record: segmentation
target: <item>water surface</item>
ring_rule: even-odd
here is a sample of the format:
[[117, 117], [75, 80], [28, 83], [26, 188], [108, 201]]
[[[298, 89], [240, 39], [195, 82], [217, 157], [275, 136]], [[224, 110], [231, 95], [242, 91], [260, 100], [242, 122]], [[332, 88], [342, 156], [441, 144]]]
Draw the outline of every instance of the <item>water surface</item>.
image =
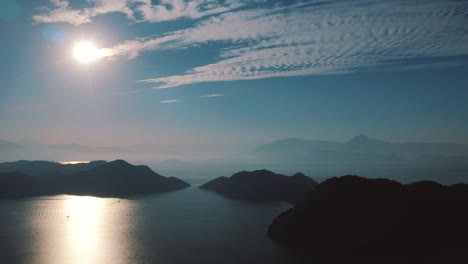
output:
[[296, 252], [292, 252], [280, 246], [265, 236], [267, 228], [274, 216], [291, 206], [285, 203], [252, 203], [233, 200], [192, 187], [180, 191], [123, 199], [60, 195], [19, 200], [0, 201], [0, 263], [80, 263], [121, 264], [148, 263], [305, 263]]

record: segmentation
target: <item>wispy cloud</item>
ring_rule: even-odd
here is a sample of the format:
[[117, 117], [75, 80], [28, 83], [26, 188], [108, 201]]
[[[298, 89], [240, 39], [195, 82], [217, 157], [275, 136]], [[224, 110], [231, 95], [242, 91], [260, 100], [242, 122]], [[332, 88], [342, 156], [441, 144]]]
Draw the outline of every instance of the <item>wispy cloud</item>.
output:
[[182, 18], [198, 19], [210, 15], [226, 12], [243, 6], [249, 3], [249, 1], [243, 1], [229, 0], [225, 1], [209, 0], [194, 0], [190, 1], [180, 0], [162, 0], [157, 4], [153, 4], [151, 0], [87, 0], [88, 6], [81, 9], [76, 9], [70, 8], [69, 0], [50, 0], [52, 7], [41, 7], [41, 14], [33, 16], [34, 21], [38, 23], [67, 23], [75, 25], [85, 24], [91, 22], [96, 16], [113, 13], [121, 13], [126, 14], [127, 18], [135, 22], [157, 22], [174, 20]]
[[221, 97], [225, 96], [228, 94], [209, 94], [205, 95], [201, 95], [200, 97], [202, 98], [206, 98]]
[[110, 13], [115, 13], [117, 12], [126, 14], [130, 19], [134, 19], [134, 12], [126, 5], [131, 1], [123, 0], [88, 0], [92, 7], [81, 9], [72, 9], [68, 0], [49, 0], [54, 7], [45, 7], [39, 8], [43, 13], [32, 17], [36, 23], [67, 23], [77, 25], [92, 22], [92, 18], [99, 15]]
[[[468, 54], [468, 5], [466, 1], [441, 1], [437, 0], [417, 1], [332, 1], [319, 5], [303, 3], [287, 6], [265, 9], [243, 10], [224, 14], [204, 20], [192, 28], [175, 32], [163, 38], [173, 38], [170, 42], [159, 43], [157, 49], [184, 47], [216, 41], [222, 41], [227, 45], [220, 52], [216, 62], [194, 68], [184, 74], [139, 80], [148, 83], [158, 83], [158, 88], [167, 88], [203, 82], [246, 80], [276, 77], [343, 73], [389, 66], [393, 67], [403, 61], [407, 64], [412, 59], [442, 58]], [[155, 41], [162, 38], [157, 38], [148, 41]]]
[[[449, 61], [452, 57], [468, 55], [468, 2], [456, 0], [395, 0], [391, 1], [383, 0], [333, 0], [324, 2], [312, 1], [299, 1], [293, 4], [257, 5], [250, 5], [245, 1], [222, 1], [199, 0], [187, 2], [182, 0], [171, 2], [171, 8], [166, 8], [170, 1], [164, 0], [158, 5], [152, 4], [150, 0], [90, 0], [92, 8], [79, 10], [78, 15], [73, 15], [76, 10], [69, 9], [66, 1], [54, 0], [55, 9], [49, 10], [48, 16], [53, 12], [71, 12], [72, 21], [89, 21], [100, 8], [106, 12], [123, 12], [131, 19], [140, 22], [154, 22], [183, 18], [203, 18], [190, 27], [156, 36], [139, 38], [126, 41], [105, 49], [103, 53], [110, 57], [122, 56], [133, 59], [143, 52], [187, 48], [215, 43], [222, 43], [223, 47], [211, 64], [202, 65], [176, 75], [144, 79], [137, 82], [154, 83], [160, 89], [205, 82], [247, 80], [277, 77], [330, 74], [390, 68], [395, 69], [401, 65], [408, 70], [423, 58], [425, 64], [432, 59]], [[115, 6], [106, 6], [106, 2], [116, 2]], [[123, 6], [130, 7], [130, 11], [122, 10]], [[83, 13], [88, 14], [84, 18], [79, 15]]]
[[181, 102], [181, 100], [162, 100], [164, 101], [160, 101], [160, 103], [166, 104], [173, 103]]
[[[162, 0], [160, 4], [152, 4], [151, 0], [137, 1], [140, 5], [136, 6], [136, 11], [140, 13], [143, 17], [141, 21], [148, 22], [156, 22], [174, 20], [180, 18], [187, 18], [196, 19], [211, 15], [227, 12], [245, 5], [250, 1], [240, 0], [229, 0], [225, 1], [211, 0], [194, 0], [190, 1], [180, 0]], [[249, 2], [255, 2], [254, 0]]]

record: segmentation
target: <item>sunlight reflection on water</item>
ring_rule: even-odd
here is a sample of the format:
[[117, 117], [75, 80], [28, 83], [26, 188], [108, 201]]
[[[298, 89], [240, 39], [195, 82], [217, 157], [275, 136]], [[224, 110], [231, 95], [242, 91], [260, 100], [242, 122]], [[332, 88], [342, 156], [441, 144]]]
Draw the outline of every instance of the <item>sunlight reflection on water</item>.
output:
[[34, 263], [74, 263], [78, 264], [99, 263], [129, 263], [127, 252], [132, 250], [131, 240], [128, 236], [127, 229], [132, 229], [134, 225], [135, 215], [138, 208], [132, 200], [123, 200], [112, 198], [101, 198], [85, 196], [76, 196], [62, 195], [52, 199], [41, 199], [35, 203], [30, 222], [36, 250], [43, 251], [39, 258], [34, 258]]
[[80, 263], [93, 263], [93, 260], [96, 259], [96, 254], [99, 247], [99, 237], [95, 234], [98, 230], [101, 215], [104, 208], [104, 199], [93, 197], [83, 197], [75, 196], [68, 199], [64, 200], [67, 216], [67, 223], [68, 255], [71, 260], [79, 260]]
[[22, 200], [0, 201], [0, 263], [37, 264], [63, 263], [80, 264], [94, 263], [101, 264], [168, 263], [175, 264], [198, 263], [223, 263], [227, 264], [250, 263], [290, 264], [315, 263], [308, 260], [296, 259], [295, 254], [275, 243], [266, 237], [265, 232], [274, 217], [291, 206], [284, 203], [259, 204], [237, 201], [193, 187], [174, 192], [121, 199], [63, 195], [36, 197]]

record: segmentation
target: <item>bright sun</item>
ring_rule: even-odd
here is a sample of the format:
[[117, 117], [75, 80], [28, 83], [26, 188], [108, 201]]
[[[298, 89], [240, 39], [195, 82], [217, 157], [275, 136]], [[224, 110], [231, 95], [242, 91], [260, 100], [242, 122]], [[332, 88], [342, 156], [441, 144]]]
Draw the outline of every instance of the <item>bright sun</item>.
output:
[[99, 51], [96, 47], [96, 46], [89, 42], [83, 42], [76, 43], [73, 50], [73, 54], [75, 58], [79, 61], [83, 63], [88, 63], [96, 60], [102, 56], [99, 55]]

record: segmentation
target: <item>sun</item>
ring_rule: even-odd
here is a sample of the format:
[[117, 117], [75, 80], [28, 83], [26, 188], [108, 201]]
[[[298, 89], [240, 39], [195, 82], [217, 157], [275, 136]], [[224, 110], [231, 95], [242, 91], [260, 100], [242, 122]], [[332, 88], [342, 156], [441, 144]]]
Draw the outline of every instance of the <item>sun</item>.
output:
[[88, 63], [96, 60], [100, 58], [99, 51], [95, 45], [90, 42], [85, 41], [81, 41], [83, 42], [76, 43], [73, 50], [73, 54], [76, 59], [80, 62], [84, 63]]

